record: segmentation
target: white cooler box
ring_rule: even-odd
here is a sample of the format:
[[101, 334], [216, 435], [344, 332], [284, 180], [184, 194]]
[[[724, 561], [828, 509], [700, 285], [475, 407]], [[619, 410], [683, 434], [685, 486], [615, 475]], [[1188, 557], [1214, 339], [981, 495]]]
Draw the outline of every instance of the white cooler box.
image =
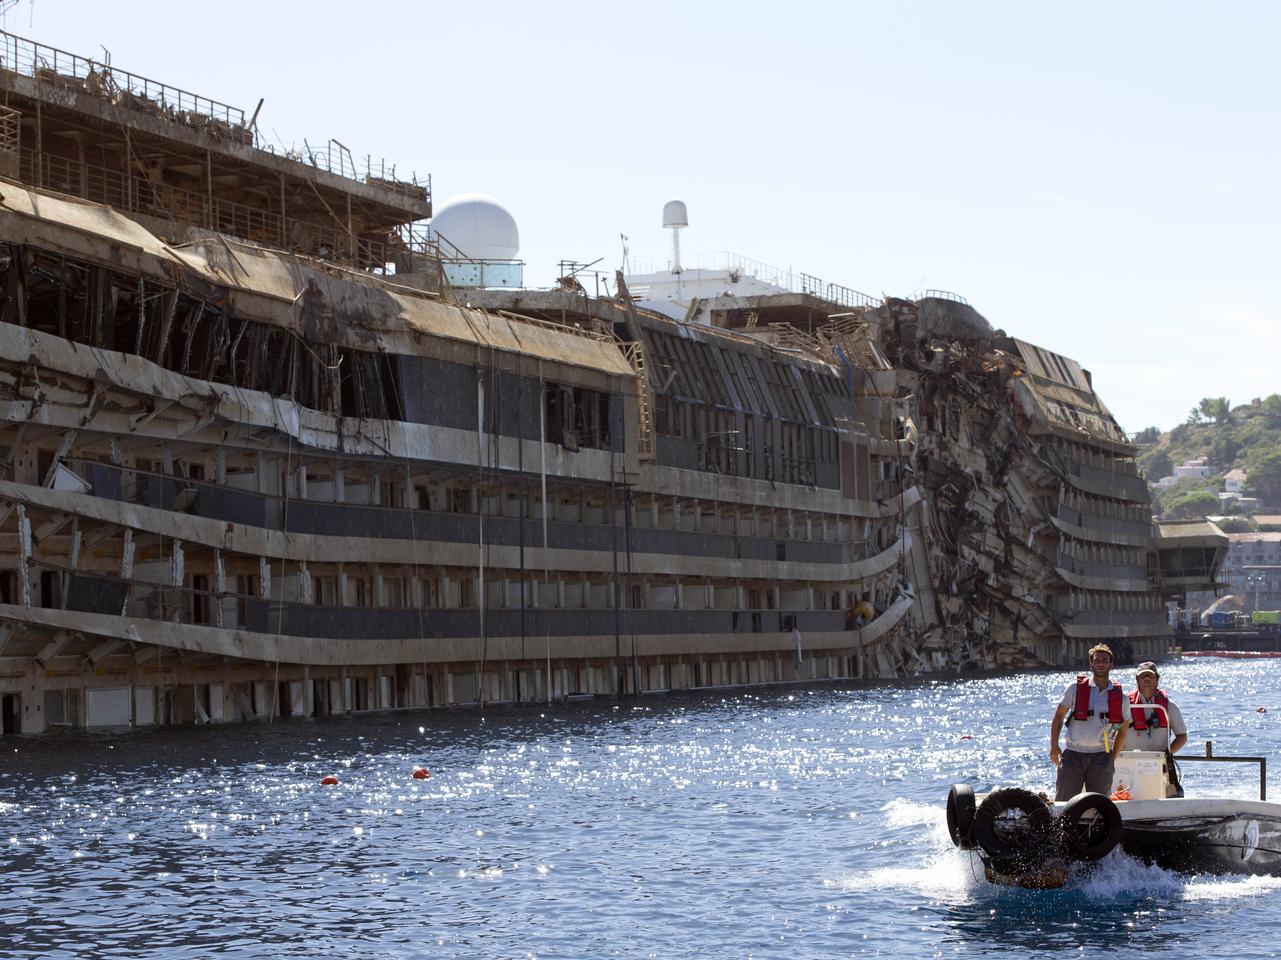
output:
[[1166, 768], [1167, 759], [1165, 753], [1158, 751], [1123, 751], [1115, 762], [1113, 791], [1128, 790], [1134, 800], [1164, 799], [1167, 795], [1168, 778]]

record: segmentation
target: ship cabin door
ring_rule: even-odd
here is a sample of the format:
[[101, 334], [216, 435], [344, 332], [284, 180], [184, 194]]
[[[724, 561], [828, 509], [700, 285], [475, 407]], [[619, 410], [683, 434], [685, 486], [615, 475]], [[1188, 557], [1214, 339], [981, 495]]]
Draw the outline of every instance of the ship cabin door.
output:
[[312, 699], [313, 705], [312, 716], [323, 716], [329, 714], [329, 700], [328, 696], [329, 684], [327, 680], [320, 679], [318, 680], [313, 680], [313, 695]]
[[291, 694], [291, 686], [290, 681], [278, 681], [277, 692], [276, 717], [288, 717], [292, 716], [294, 712]]
[[0, 735], [17, 734], [21, 732], [21, 695], [17, 693], [3, 695], [0, 699]]

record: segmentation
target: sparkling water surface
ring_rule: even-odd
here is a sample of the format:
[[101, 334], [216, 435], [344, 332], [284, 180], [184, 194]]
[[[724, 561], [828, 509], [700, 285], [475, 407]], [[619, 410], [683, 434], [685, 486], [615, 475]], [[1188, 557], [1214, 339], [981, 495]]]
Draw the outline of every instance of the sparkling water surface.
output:
[[[985, 884], [977, 859], [950, 846], [941, 812], [949, 784], [966, 781], [980, 791], [1004, 784], [1049, 788], [1048, 726], [1054, 703], [1073, 676], [1065, 672], [976, 679], [925, 680], [886, 686], [815, 686], [550, 707], [403, 713], [326, 721], [0, 739], [0, 957], [80, 958], [239, 957], [965, 957], [1134, 956], [1163, 949], [1189, 956], [1273, 957], [1281, 953], [1281, 879], [1182, 875], [1145, 866], [1118, 852], [1059, 892], [1011, 890]], [[1216, 752], [1276, 756], [1281, 737], [1281, 662], [1191, 660], [1165, 666], [1162, 681], [1190, 724], [1192, 753], [1212, 738]], [[1256, 796], [1253, 766], [1184, 764], [1188, 792]], [[430, 780], [411, 779], [416, 765], [429, 767]]]

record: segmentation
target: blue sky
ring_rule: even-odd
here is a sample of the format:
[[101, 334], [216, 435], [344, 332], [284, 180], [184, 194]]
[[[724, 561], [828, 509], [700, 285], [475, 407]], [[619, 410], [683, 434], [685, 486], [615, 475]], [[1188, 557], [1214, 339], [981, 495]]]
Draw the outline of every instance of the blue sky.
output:
[[109, 48], [115, 66], [251, 109], [264, 97], [260, 127], [286, 145], [339, 139], [357, 154], [389, 158], [402, 175], [431, 173], [437, 202], [464, 191], [490, 193], [516, 215], [529, 285], [551, 284], [559, 259], [620, 263], [619, 233], [630, 235], [632, 254], [665, 254], [662, 203], [676, 196], [688, 203], [691, 225], [681, 238], [684, 253], [725, 250], [881, 295], [941, 288], [964, 294], [997, 328], [1080, 360], [1125, 430], [1174, 426], [1203, 395], [1226, 395], [1235, 404], [1281, 390], [1281, 284], [1276, 281], [1281, 217], [1278, 33], [1281, 6], [1261, 3], [790, 3], [245, 3], [22, 1], [3, 18], [9, 31], [90, 56]]

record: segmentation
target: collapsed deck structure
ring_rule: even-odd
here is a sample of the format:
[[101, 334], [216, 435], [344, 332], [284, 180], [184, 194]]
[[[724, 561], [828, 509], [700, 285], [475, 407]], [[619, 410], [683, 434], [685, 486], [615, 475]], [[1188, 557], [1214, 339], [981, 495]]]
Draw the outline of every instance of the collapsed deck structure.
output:
[[430, 185], [354, 169], [347, 152], [286, 156], [262, 148], [243, 111], [6, 34], [0, 34], [0, 712], [5, 733], [70, 726], [180, 724], [416, 707], [1074, 662], [1092, 641], [1113, 640], [1144, 656], [1165, 650], [1168, 596], [1212, 584], [1227, 538], [1156, 529], [1131, 448], [1077, 363], [1002, 334], [956, 297], [890, 300], [808, 291], [708, 297], [677, 318], [638, 305], [620, 274], [614, 297], [592, 297], [568, 285], [548, 291], [449, 290], [443, 252], [417, 226], [431, 215]]

